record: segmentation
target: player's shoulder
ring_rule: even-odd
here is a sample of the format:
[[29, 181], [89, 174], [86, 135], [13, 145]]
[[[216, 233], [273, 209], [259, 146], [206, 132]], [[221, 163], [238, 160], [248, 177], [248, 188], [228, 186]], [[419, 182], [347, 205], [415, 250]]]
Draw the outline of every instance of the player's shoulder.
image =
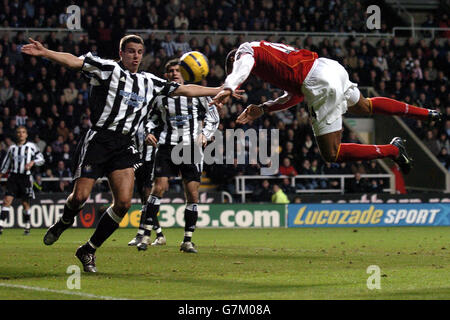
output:
[[[91, 52], [86, 53], [86, 54], [79, 56], [80, 59], [84, 59], [85, 61], [92, 61], [106, 65], [106, 64], [111, 65], [118, 65], [118, 62], [114, 60], [105, 58], [102, 58]], [[87, 60], [86, 59], [87, 57]]]
[[33, 142], [29, 141], [27, 141], [25, 145], [32, 148], [36, 150], [39, 150], [38, 146]]

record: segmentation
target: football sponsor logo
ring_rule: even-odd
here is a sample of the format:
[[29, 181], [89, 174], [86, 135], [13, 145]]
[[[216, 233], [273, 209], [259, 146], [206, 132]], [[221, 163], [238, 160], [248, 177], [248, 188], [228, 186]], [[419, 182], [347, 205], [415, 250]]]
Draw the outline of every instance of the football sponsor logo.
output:
[[96, 208], [92, 207], [92, 212], [80, 212], [79, 216], [80, 218], [81, 223], [84, 227], [88, 228], [92, 226], [95, 220], [95, 209]]

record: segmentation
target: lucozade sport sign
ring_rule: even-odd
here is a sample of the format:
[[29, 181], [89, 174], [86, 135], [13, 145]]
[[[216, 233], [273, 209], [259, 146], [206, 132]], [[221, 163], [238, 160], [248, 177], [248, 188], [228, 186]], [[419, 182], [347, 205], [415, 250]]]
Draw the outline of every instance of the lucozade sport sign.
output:
[[450, 226], [450, 204], [444, 204], [357, 204], [297, 204], [295, 205], [288, 205], [288, 227], [343, 227], [386, 226]]

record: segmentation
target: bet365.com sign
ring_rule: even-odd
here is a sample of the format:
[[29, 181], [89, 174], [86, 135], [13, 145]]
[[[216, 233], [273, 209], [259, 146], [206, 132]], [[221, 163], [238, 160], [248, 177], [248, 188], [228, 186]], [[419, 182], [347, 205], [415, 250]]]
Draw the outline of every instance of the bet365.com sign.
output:
[[390, 226], [450, 226], [450, 204], [297, 204], [288, 206], [288, 227], [349, 227]]
[[[227, 227], [231, 228], [240, 227], [246, 228], [259, 227], [263, 228], [274, 227], [285, 227], [286, 206], [273, 204], [235, 204], [231, 205], [223, 204], [198, 204], [198, 220], [196, 226], [200, 228], [205, 227]], [[184, 227], [184, 213], [185, 205], [165, 204], [161, 204], [158, 217], [161, 227], [165, 228], [174, 227]], [[134, 204], [120, 224], [120, 227], [138, 227], [139, 225], [141, 210], [141, 206]]]

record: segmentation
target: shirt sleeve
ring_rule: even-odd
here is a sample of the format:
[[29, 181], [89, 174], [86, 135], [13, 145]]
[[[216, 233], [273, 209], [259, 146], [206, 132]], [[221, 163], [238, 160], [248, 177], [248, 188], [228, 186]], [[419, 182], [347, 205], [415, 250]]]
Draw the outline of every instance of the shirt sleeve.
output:
[[239, 47], [235, 55], [235, 60], [233, 64], [233, 68], [232, 73], [228, 75], [225, 81], [224, 86], [225, 89], [230, 89], [234, 92], [249, 76], [254, 66], [255, 62], [254, 56], [254, 52], [249, 43], [245, 43]]
[[169, 82], [154, 75], [150, 73], [148, 73], [150, 79], [153, 83], [153, 95], [156, 96], [160, 95], [165, 96], [169, 96], [181, 85], [175, 82]]
[[85, 58], [81, 69], [83, 73], [89, 77], [93, 77], [100, 81], [106, 80], [112, 75], [113, 71], [116, 67], [117, 63], [112, 60], [103, 59], [95, 56], [94, 57], [90, 51], [86, 55], [78, 57], [81, 59]]
[[200, 98], [199, 100], [201, 104], [206, 111], [204, 125], [202, 132], [208, 141], [210, 141], [212, 137], [218, 128], [220, 121], [219, 113], [218, 112], [216, 106], [212, 105], [213, 106], [209, 106], [209, 102], [213, 100], [209, 97], [203, 97], [205, 98]]
[[34, 146], [35, 150], [34, 159], [33, 159], [35, 166], [41, 166], [45, 163], [45, 159], [43, 155], [39, 149], [35, 144]]
[[265, 102], [265, 103], [262, 104], [267, 107], [267, 111], [270, 112], [278, 111], [286, 109], [291, 107], [303, 101], [303, 96], [297, 95], [292, 94], [287, 92], [284, 92], [284, 94], [276, 99]]

